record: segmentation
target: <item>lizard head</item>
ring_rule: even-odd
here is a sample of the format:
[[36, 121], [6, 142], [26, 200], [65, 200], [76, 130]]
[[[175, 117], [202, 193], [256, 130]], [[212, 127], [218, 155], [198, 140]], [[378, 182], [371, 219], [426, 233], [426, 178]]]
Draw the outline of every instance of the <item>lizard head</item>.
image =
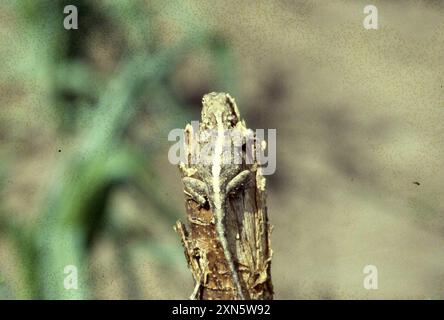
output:
[[233, 98], [229, 94], [225, 93], [219, 93], [214, 92], [204, 95], [202, 101], [203, 107], [201, 116], [202, 118], [202, 124], [204, 129], [211, 128], [216, 128], [217, 124], [218, 118], [221, 119], [225, 128], [231, 128], [235, 127], [240, 118], [238, 109], [236, 104]]

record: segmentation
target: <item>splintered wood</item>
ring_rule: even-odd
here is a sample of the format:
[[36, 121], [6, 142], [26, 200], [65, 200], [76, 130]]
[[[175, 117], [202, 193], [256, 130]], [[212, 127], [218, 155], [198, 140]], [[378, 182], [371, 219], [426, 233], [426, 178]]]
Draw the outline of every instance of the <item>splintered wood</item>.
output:
[[[242, 169], [251, 172], [252, 179], [241, 188], [237, 189], [226, 198], [225, 215], [225, 236], [230, 248], [232, 262], [237, 270], [237, 274], [242, 288], [243, 294], [246, 299], [273, 299], [273, 288], [271, 278], [271, 262], [272, 252], [270, 242], [271, 226], [268, 220], [266, 201], [266, 179], [261, 173], [260, 166], [255, 159], [252, 163], [246, 163], [238, 164]], [[185, 191], [185, 202], [188, 225], [178, 221], [174, 228], [181, 238], [188, 266], [192, 273], [196, 285], [190, 298], [200, 300], [234, 300], [239, 298], [230, 268], [215, 226], [216, 218], [210, 203], [202, 204]], [[184, 132], [184, 140], [187, 160], [179, 166], [183, 178], [187, 177], [201, 179], [203, 174], [198, 171], [203, 167], [197, 166], [190, 161], [194, 156], [195, 146], [201, 146], [207, 142], [191, 125], [187, 125]], [[244, 121], [240, 119], [236, 104], [228, 94], [212, 93], [211, 95], [226, 95], [228, 101], [233, 109], [234, 120], [231, 125], [243, 134], [251, 136], [252, 131], [247, 129]], [[203, 112], [200, 126], [197, 131], [203, 131], [203, 125], [209, 116]], [[256, 143], [256, 138], [253, 133], [254, 147], [260, 147], [262, 143]], [[248, 149], [244, 145], [241, 149], [244, 157]]]

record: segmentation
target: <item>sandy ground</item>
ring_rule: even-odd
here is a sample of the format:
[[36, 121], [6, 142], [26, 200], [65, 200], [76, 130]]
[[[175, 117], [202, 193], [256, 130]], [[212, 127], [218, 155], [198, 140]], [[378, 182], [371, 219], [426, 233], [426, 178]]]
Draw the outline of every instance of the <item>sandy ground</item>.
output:
[[[242, 94], [238, 99], [241, 111], [252, 128], [277, 128], [277, 171], [269, 180], [269, 212], [274, 225], [273, 246], [274, 250], [273, 275], [277, 298], [444, 298], [444, 247], [443, 226], [444, 203], [441, 199], [444, 182], [443, 160], [444, 156], [443, 54], [444, 50], [444, 8], [436, 2], [373, 2], [379, 10], [379, 30], [365, 30], [363, 26], [365, 1], [297, 1], [269, 2], [256, 5], [252, 2], [222, 1], [218, 5], [192, 2], [191, 6], [196, 15], [207, 19], [231, 39], [240, 62], [237, 72]], [[363, 267], [374, 264], [378, 270], [378, 290], [366, 290], [363, 285]]]

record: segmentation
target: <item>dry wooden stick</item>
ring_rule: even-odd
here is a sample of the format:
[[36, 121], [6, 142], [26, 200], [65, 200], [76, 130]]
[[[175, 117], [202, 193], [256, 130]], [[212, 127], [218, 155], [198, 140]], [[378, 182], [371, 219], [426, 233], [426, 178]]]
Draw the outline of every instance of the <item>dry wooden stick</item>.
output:
[[[234, 99], [224, 93], [211, 93], [204, 96], [203, 101], [202, 120], [198, 129], [188, 124], [185, 129], [185, 140], [186, 160], [180, 166], [186, 196], [187, 226], [178, 220], [174, 228], [181, 238], [188, 265], [193, 275], [196, 285], [191, 298], [200, 300], [273, 299], [273, 288], [271, 278], [271, 255], [270, 236], [272, 228], [268, 220], [266, 201], [266, 181], [255, 156], [257, 148], [265, 147], [246, 126], [240, 115]], [[236, 153], [241, 162], [233, 161]], [[225, 146], [232, 148], [229, 153], [225, 152]], [[209, 158], [201, 157], [205, 153]], [[214, 136], [207, 132], [215, 132]]]

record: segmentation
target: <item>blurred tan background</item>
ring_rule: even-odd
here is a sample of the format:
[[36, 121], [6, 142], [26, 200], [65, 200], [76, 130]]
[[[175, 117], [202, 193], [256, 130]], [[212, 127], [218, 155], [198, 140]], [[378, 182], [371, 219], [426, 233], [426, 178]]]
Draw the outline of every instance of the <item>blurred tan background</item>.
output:
[[[444, 201], [440, 198], [444, 187], [444, 63], [444, 5], [439, 1], [242, 1], [144, 1], [117, 5], [105, 0], [79, 6], [79, 30], [63, 30], [63, 0], [48, 19], [47, 7], [7, 4], [0, 10], [0, 104], [0, 182], [0, 298], [186, 299], [194, 286], [173, 227], [175, 219], [185, 220], [184, 201], [178, 169], [168, 163], [168, 131], [199, 118], [201, 95], [211, 91], [227, 91], [235, 97], [249, 128], [277, 128], [277, 172], [268, 178], [268, 213], [274, 226], [272, 275], [277, 299], [444, 299]], [[54, 278], [64, 277], [62, 266], [81, 263], [83, 289], [71, 297]], [[164, 51], [168, 63], [153, 66], [149, 81], [128, 84], [151, 65], [124, 65], [131, 56], [161, 57]], [[366, 4], [377, 5], [379, 16], [379, 30], [367, 30], [362, 26]], [[378, 267], [378, 290], [365, 290], [363, 269], [367, 264]], [[168, 50], [178, 44], [191, 48], [175, 51], [170, 63]]]

